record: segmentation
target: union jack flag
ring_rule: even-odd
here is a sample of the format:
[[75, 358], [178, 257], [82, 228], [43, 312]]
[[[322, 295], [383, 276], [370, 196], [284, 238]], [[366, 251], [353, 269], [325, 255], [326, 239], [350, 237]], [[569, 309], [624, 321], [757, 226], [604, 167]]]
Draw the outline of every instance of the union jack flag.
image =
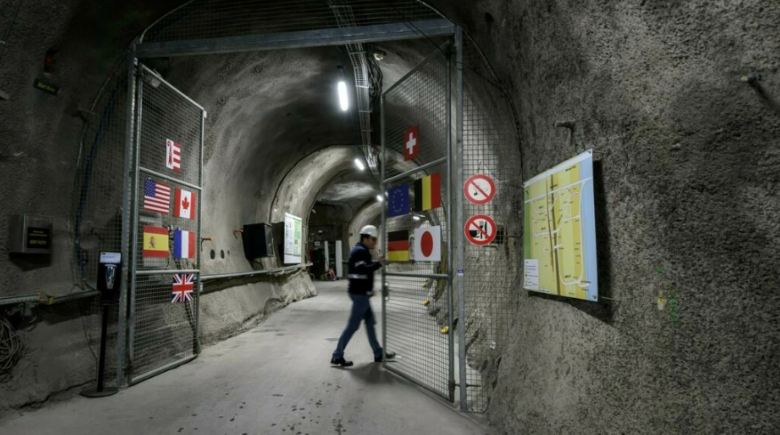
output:
[[184, 302], [193, 301], [194, 279], [194, 274], [189, 274], [185, 273], [183, 274], [174, 274], [173, 278], [172, 295], [172, 299], [171, 303]]

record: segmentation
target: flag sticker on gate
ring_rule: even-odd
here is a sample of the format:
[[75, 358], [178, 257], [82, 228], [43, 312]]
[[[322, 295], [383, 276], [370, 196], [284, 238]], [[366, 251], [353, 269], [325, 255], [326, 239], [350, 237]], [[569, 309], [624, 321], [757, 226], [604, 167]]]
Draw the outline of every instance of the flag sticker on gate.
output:
[[169, 139], [166, 139], [166, 167], [173, 170], [175, 172], [180, 172], [181, 168], [181, 145]]
[[162, 227], [150, 226], [143, 226], [143, 257], [160, 258], [165, 258], [169, 256], [169, 234], [168, 229]]
[[180, 230], [174, 230], [174, 258], [179, 259], [190, 259], [195, 258], [195, 249], [196, 245], [195, 240], [195, 232]]
[[182, 189], [176, 187], [175, 194], [175, 201], [174, 216], [187, 219], [194, 219], [195, 215], [194, 211], [195, 209], [196, 197], [195, 193]]
[[390, 262], [409, 262], [409, 234], [408, 230], [401, 230], [401, 231], [388, 232], [387, 237], [388, 242], [387, 245], [388, 253], [387, 260]]
[[419, 130], [417, 124], [405, 131], [403, 140], [404, 142], [404, 160], [408, 161], [418, 157], [419, 153]]
[[170, 186], [156, 181], [150, 178], [145, 179], [143, 210], [145, 211], [169, 215], [170, 191]]
[[415, 195], [414, 204], [414, 210], [420, 212], [438, 208], [441, 207], [441, 180], [440, 173], [435, 173], [433, 174], [414, 181], [414, 191]]
[[188, 302], [193, 300], [194, 282], [194, 274], [188, 273], [182, 274], [174, 274], [173, 279], [171, 303]]
[[415, 261], [441, 261], [441, 226], [435, 226], [431, 227], [426, 227], [415, 229], [415, 240], [414, 245]]

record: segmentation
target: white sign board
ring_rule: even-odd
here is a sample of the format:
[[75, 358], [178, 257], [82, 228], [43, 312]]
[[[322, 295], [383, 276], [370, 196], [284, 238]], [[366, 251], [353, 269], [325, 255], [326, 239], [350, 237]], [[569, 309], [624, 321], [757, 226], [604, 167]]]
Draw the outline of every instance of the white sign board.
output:
[[285, 213], [284, 251], [284, 264], [298, 264], [302, 263], [302, 247], [303, 243], [302, 238], [302, 219], [293, 215]]

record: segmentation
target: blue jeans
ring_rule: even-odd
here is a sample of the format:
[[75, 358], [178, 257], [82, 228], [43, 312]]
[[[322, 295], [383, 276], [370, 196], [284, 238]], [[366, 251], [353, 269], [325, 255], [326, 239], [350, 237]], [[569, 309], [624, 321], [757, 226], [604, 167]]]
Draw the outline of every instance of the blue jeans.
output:
[[337, 348], [333, 354], [333, 358], [343, 358], [345, 350], [354, 333], [359, 329], [361, 321], [365, 320], [366, 327], [369, 343], [371, 346], [375, 357], [382, 357], [383, 351], [377, 340], [374, 326], [376, 322], [373, 312], [370, 305], [370, 299], [368, 296], [349, 294], [353, 302], [351, 313], [347, 325], [338, 342]]

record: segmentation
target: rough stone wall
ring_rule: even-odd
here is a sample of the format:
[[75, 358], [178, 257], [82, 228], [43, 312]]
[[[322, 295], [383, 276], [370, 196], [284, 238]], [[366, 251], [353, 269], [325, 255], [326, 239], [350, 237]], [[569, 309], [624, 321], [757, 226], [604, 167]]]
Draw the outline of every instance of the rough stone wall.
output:
[[[45, 293], [64, 294], [80, 291], [75, 285], [70, 266], [72, 247], [71, 192], [80, 136], [83, 124], [76, 109], [88, 109], [115, 60], [130, 41], [154, 17], [171, 7], [171, 1], [153, 2], [139, 1], [134, 8], [109, 2], [86, 1], [0, 0], [0, 32], [6, 43], [0, 50], [0, 89], [11, 97], [0, 101], [0, 261], [0, 297]], [[20, 333], [26, 350], [7, 383], [0, 384], [0, 416], [12, 408], [44, 402], [57, 392], [94, 380], [95, 357], [88, 346], [99, 335], [99, 322], [92, 309], [80, 302], [53, 306], [40, 311], [34, 329]], [[50, 216], [53, 220], [53, 254], [48, 258], [26, 258], [8, 254], [8, 216], [23, 213]], [[58, 95], [49, 95], [32, 87], [37, 78], [60, 87]], [[51, 48], [56, 50], [54, 70], [50, 74], [43, 71], [45, 53]], [[114, 37], [99, 36], [111, 33]]]
[[[473, 34], [514, 96], [519, 109], [526, 178], [591, 147], [598, 153], [597, 179], [604, 186], [597, 200], [601, 281], [612, 299], [611, 312], [592, 305], [522, 294], [512, 326], [513, 336], [502, 361], [489, 415], [496, 429], [505, 434], [702, 433], [774, 433], [780, 424], [780, 333], [776, 327], [780, 312], [777, 216], [780, 206], [776, 192], [780, 178], [780, 85], [777, 24], [780, 20], [780, 4], [763, 2], [557, 1], [532, 0], [520, 2], [486, 1], [460, 6], [431, 1]], [[752, 86], [738, 79], [749, 72], [761, 72], [762, 80]], [[662, 293], [676, 300], [659, 311], [655, 301]], [[554, 123], [573, 119], [573, 134]]]

